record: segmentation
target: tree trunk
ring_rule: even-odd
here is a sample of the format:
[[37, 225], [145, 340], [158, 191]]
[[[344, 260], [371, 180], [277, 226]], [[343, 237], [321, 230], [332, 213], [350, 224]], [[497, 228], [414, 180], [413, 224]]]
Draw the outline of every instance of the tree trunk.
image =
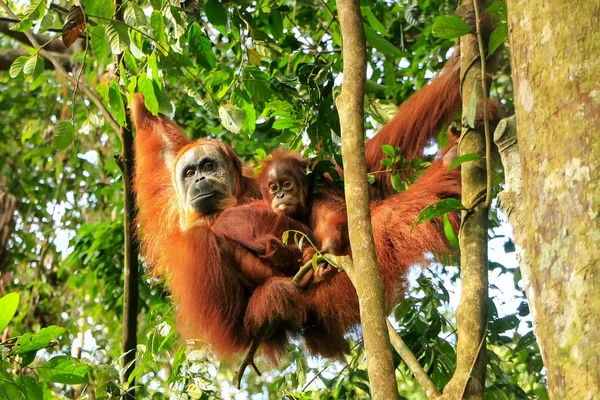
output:
[[523, 191], [523, 237], [516, 240], [524, 246], [529, 264], [521, 267], [540, 348], [547, 371], [550, 398], [558, 399], [600, 399], [600, 297], [598, 293], [600, 286], [600, 87], [600, 1], [508, 0], [511, 53]]
[[345, 268], [355, 287], [358, 295], [368, 371], [373, 399], [390, 400], [399, 399], [390, 341], [387, 329], [387, 321], [385, 307], [384, 288], [379, 271], [371, 223], [366, 162], [364, 144], [364, 115], [363, 104], [365, 92], [366, 66], [366, 44], [363, 23], [358, 0], [336, 0], [343, 42], [344, 75], [341, 95], [335, 100], [338, 108], [342, 135], [342, 151], [345, 180], [345, 195], [347, 207], [349, 236], [352, 249], [353, 264], [349, 263]]
[[[460, 37], [461, 65], [461, 88], [463, 124], [458, 150], [460, 156], [471, 153], [477, 153], [481, 158], [461, 164], [462, 203], [469, 211], [463, 212], [459, 237], [462, 285], [460, 302], [456, 314], [456, 322], [458, 334], [457, 349], [457, 366], [452, 379], [444, 389], [443, 394], [445, 399], [483, 399], [486, 370], [486, 338], [488, 299], [488, 211], [487, 195], [486, 140], [484, 125], [481, 121], [470, 121], [474, 126], [468, 126], [467, 116], [471, 98], [474, 94], [478, 108], [483, 108], [484, 112], [479, 114], [482, 118], [487, 110], [482, 104], [487, 104], [487, 85], [482, 85], [482, 66], [477, 34], [470, 33]], [[465, 15], [475, 12], [473, 1], [466, 0], [461, 2], [459, 13]]]

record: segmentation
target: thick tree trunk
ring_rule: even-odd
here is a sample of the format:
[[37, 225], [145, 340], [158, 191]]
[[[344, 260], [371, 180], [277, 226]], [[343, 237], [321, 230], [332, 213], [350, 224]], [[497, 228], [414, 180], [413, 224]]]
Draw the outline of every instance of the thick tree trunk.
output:
[[600, 84], [600, 1], [508, 0], [511, 53], [519, 145], [522, 170], [524, 234], [522, 238], [516, 238], [525, 248], [529, 265], [521, 265], [539, 344], [547, 371], [550, 397], [557, 399], [600, 399], [600, 294]]

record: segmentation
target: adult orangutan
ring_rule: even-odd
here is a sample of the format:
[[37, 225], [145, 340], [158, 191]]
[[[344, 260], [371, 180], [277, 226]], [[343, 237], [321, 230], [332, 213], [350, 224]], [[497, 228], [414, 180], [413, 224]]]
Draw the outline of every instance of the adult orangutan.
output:
[[[259, 194], [256, 182], [244, 174], [241, 161], [229, 147], [216, 141], [204, 139], [191, 143], [176, 125], [163, 116], [154, 117], [146, 109], [139, 94], [132, 103], [132, 115], [136, 130], [136, 187], [143, 251], [155, 274], [169, 275], [168, 287], [173, 294], [184, 330], [203, 339], [219, 354], [235, 354], [245, 349], [265, 322], [284, 321], [279, 330], [264, 343], [268, 354], [275, 354], [285, 342], [287, 333], [301, 333], [300, 324], [305, 324], [307, 342], [311, 349], [324, 355], [339, 354], [346, 328], [358, 321], [353, 315], [358, 313], [353, 289], [338, 278], [342, 273], [320, 284], [310, 285], [304, 292], [288, 281], [299, 267], [295, 260], [302, 256], [296, 248], [283, 245], [279, 239], [284, 230], [295, 229], [311, 234], [304, 224], [274, 213], [267, 207], [247, 203]], [[397, 299], [407, 266], [421, 259], [424, 252], [445, 245], [445, 239], [439, 227], [432, 223], [423, 224], [408, 236], [408, 228], [419, 210], [446, 195], [456, 195], [456, 182], [442, 175], [443, 168], [431, 167], [421, 179], [405, 192], [373, 206], [374, 231], [389, 300]], [[460, 107], [456, 61], [453, 57], [445, 71], [403, 105], [394, 120], [365, 145], [370, 171], [378, 169], [382, 143], [402, 146], [407, 154], [418, 154], [420, 149]], [[374, 198], [384, 198], [391, 190], [390, 181], [380, 180], [373, 193]], [[342, 307], [336, 312], [331, 311], [340, 295]], [[393, 231], [399, 232], [390, 239], [384, 236]]]

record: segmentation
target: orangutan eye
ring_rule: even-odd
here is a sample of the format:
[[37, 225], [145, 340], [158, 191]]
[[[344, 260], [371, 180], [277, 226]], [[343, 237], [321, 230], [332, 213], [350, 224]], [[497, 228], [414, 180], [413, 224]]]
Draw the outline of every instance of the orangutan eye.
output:
[[189, 167], [184, 170], [184, 176], [187, 178], [192, 177], [194, 174], [194, 169]]
[[270, 191], [272, 192], [276, 192], [277, 190], [277, 185], [271, 185], [270, 187]]
[[286, 181], [283, 183], [283, 187], [286, 188], [290, 188], [292, 185], [290, 181]]
[[206, 162], [203, 167], [203, 170], [206, 172], [212, 172], [214, 169], [214, 164], [211, 162]]

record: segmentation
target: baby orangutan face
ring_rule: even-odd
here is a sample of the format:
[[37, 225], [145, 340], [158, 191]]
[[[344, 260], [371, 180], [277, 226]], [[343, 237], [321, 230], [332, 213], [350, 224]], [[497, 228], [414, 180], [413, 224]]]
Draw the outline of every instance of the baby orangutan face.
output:
[[291, 218], [298, 219], [303, 219], [307, 217], [307, 207], [306, 203], [308, 188], [308, 179], [303, 170], [298, 168], [285, 160], [281, 160], [272, 164], [266, 174], [266, 183], [268, 191], [268, 199], [270, 200], [272, 210], [276, 213], [283, 214]]

